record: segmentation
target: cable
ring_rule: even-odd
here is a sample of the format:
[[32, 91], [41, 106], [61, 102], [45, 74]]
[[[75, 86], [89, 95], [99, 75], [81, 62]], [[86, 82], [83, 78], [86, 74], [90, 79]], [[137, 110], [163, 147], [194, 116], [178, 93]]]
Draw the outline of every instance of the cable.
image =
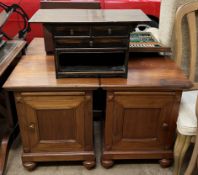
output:
[[7, 10], [9, 6], [8, 6], [5, 4], [1, 2], [0, 3], [0, 7], [1, 7], [6, 11]]
[[[20, 6], [23, 0], [19, 0], [17, 4]], [[20, 22], [16, 23], [18, 24], [18, 28], [21, 29], [22, 28], [20, 24]], [[20, 18], [18, 14], [17, 16], [17, 20], [20, 21]]]
[[[0, 2], [0, 7], [1, 7], [8, 13], [14, 13], [14, 12], [18, 14], [23, 18], [24, 24], [23, 28], [21, 29], [19, 29], [18, 35], [19, 33], [19, 38], [24, 38], [28, 31], [29, 32], [31, 31], [30, 24], [28, 22], [29, 18], [27, 14], [25, 12], [20, 6], [21, 5], [18, 5], [23, 1], [21, 0], [17, 3], [20, 3], [18, 4], [14, 4], [10, 6], [8, 6], [5, 4]], [[7, 39], [11, 39], [10, 38], [6, 33], [1, 30], [0, 29], [0, 31]], [[1, 26], [0, 28], [1, 29]]]
[[31, 31], [30, 24], [28, 23], [29, 17], [28, 16], [23, 9], [19, 6], [15, 4], [12, 6], [16, 9], [14, 11], [22, 16], [22, 17], [24, 21], [24, 25], [23, 29], [19, 31], [19, 38], [22, 38], [25, 34], [26, 33]]

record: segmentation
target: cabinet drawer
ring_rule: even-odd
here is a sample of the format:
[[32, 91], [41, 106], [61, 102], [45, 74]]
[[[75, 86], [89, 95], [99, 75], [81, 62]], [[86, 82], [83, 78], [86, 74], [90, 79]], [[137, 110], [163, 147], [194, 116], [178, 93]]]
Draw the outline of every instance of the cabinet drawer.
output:
[[56, 48], [105, 48], [110, 47], [108, 48], [117, 47], [128, 47], [128, 38], [113, 38], [109, 39], [105, 38], [92, 38], [94, 39], [88, 38], [56, 38], [55, 40], [55, 44]]
[[129, 27], [127, 26], [96, 26], [92, 27], [92, 35], [95, 36], [128, 36], [129, 34]]
[[55, 36], [72, 36], [70, 37], [75, 36], [89, 36], [90, 34], [90, 30], [88, 26], [58, 26], [54, 28], [54, 32], [53, 30]]
[[108, 47], [128, 47], [128, 38], [113, 38], [109, 39], [108, 37], [108, 39], [104, 38], [94, 38], [92, 42], [93, 42], [92, 45], [92, 46], [96, 48], [101, 47], [103, 48]]
[[79, 38], [56, 38], [55, 40], [55, 44], [56, 48], [85, 48], [90, 47], [90, 42], [89, 42], [90, 40], [86, 38], [81, 39]]

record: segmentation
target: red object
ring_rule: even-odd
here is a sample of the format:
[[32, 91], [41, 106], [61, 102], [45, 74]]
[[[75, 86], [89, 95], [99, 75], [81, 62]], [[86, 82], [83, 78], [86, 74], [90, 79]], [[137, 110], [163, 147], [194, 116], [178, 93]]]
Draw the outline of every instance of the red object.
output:
[[[147, 15], [157, 18], [159, 18], [160, 8], [160, 0], [100, 0], [101, 8], [104, 9], [140, 9], [144, 11]], [[40, 7], [40, 0], [2, 0], [0, 1], [8, 5], [17, 4], [19, 4], [25, 11], [28, 15], [30, 18]], [[23, 23], [23, 22], [19, 15], [13, 14], [9, 19], [3, 30], [11, 36], [14, 36], [20, 28], [20, 27]], [[33, 24], [31, 25], [32, 31], [27, 35], [27, 40], [30, 41], [35, 37], [42, 37], [43, 35], [42, 26], [37, 24]], [[69, 0], [72, 1], [92, 1], [90, 0]]]
[[152, 16], [158, 18], [159, 18], [160, 8], [160, 1], [162, 0], [100, 0], [101, 2], [101, 7], [105, 9], [141, 9], [145, 13], [150, 16]]
[[[1, 0], [1, 2], [7, 5], [18, 4], [21, 6], [28, 15], [30, 18], [40, 7], [40, 0]], [[7, 33], [8, 35], [12, 37], [16, 35], [18, 31], [22, 28], [23, 24], [23, 22], [22, 18], [17, 14], [15, 13], [11, 15], [3, 28], [3, 31]], [[31, 31], [27, 36], [27, 41], [29, 42], [35, 37], [41, 37], [43, 36], [42, 25], [34, 24], [32, 25], [31, 26]]]

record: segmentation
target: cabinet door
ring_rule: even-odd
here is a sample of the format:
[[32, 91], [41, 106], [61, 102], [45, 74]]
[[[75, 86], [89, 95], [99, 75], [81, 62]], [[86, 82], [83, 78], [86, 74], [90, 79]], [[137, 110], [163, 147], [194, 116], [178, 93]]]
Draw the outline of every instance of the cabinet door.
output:
[[165, 93], [139, 92], [135, 93], [129, 92], [116, 92], [114, 93], [108, 93], [107, 98], [107, 109], [105, 131], [105, 150], [112, 150], [150, 150], [157, 149], [155, 150], [170, 149], [172, 148], [174, 137], [174, 132], [180, 98], [180, 93], [177, 98], [175, 92]]
[[[91, 96], [87, 96], [82, 92], [71, 92], [69, 93], [26, 93], [16, 94], [17, 108], [19, 117], [19, 121], [22, 137], [24, 148], [24, 152], [35, 152], [44, 151], [48, 152], [69, 151], [84, 150], [85, 146], [85, 130], [89, 130], [90, 133], [92, 133], [91, 122], [92, 119], [91, 114]], [[84, 122], [86, 117], [86, 123]], [[89, 145], [91, 142], [89, 139]]]

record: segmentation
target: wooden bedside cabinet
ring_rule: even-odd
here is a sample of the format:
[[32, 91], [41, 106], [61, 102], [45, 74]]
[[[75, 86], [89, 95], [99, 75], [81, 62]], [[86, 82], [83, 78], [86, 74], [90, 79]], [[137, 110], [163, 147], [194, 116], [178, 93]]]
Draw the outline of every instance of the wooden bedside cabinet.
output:
[[[25, 92], [23, 93], [15, 93], [16, 103], [19, 119], [23, 144], [23, 148], [24, 152], [22, 157], [23, 165], [27, 168], [32, 168], [37, 164], [32, 160], [35, 159], [42, 161], [48, 160], [52, 161], [63, 160], [81, 160], [85, 159], [84, 164], [87, 168], [95, 167], [95, 157], [93, 151], [93, 146], [92, 135], [93, 131], [92, 120], [92, 94], [84, 92]], [[71, 156], [71, 151], [73, 153]]]
[[192, 84], [170, 58], [162, 57], [149, 57], [147, 52], [146, 57], [141, 55], [129, 59], [127, 78], [66, 78], [56, 79], [54, 60], [54, 56], [38, 55], [33, 55], [30, 50], [39, 51], [34, 47], [45, 46], [35, 42], [28, 51], [30, 55], [24, 56], [3, 86], [6, 90], [14, 93], [15, 97], [22, 139], [23, 149], [22, 160], [25, 167], [30, 170], [34, 168], [37, 162], [62, 161], [83, 161], [84, 166], [89, 169], [95, 166], [95, 157], [93, 145], [93, 106], [105, 113], [103, 147], [101, 159], [102, 164], [106, 169], [113, 165], [114, 160], [123, 159], [158, 159], [163, 167], [170, 165], [173, 155], [173, 149], [176, 127], [176, 123], [182, 90], [191, 88]]
[[165, 167], [170, 165], [173, 158], [173, 147], [175, 138], [176, 122], [179, 108], [182, 89], [191, 87], [191, 83], [186, 79], [181, 71], [175, 66], [174, 62], [167, 58], [160, 57], [154, 58], [132, 58], [129, 62], [129, 70], [127, 79], [116, 78], [111, 78], [101, 79], [101, 87], [107, 91], [106, 104], [106, 114], [104, 130], [104, 143], [101, 161], [102, 165], [106, 168], [112, 167], [114, 160], [121, 159], [159, 159], [161, 167]]
[[88, 79], [84, 78], [78, 79], [64, 79], [56, 80], [54, 66], [54, 56], [36, 55], [30, 55], [22, 58], [22, 59], [3, 87], [8, 90], [14, 92], [22, 141], [23, 149], [22, 159], [24, 167], [30, 170], [35, 169], [37, 162], [54, 161], [83, 161], [83, 165], [88, 169], [95, 167], [95, 155], [93, 147], [93, 123], [92, 94], [93, 90], [98, 88], [99, 84], [98, 79]]

